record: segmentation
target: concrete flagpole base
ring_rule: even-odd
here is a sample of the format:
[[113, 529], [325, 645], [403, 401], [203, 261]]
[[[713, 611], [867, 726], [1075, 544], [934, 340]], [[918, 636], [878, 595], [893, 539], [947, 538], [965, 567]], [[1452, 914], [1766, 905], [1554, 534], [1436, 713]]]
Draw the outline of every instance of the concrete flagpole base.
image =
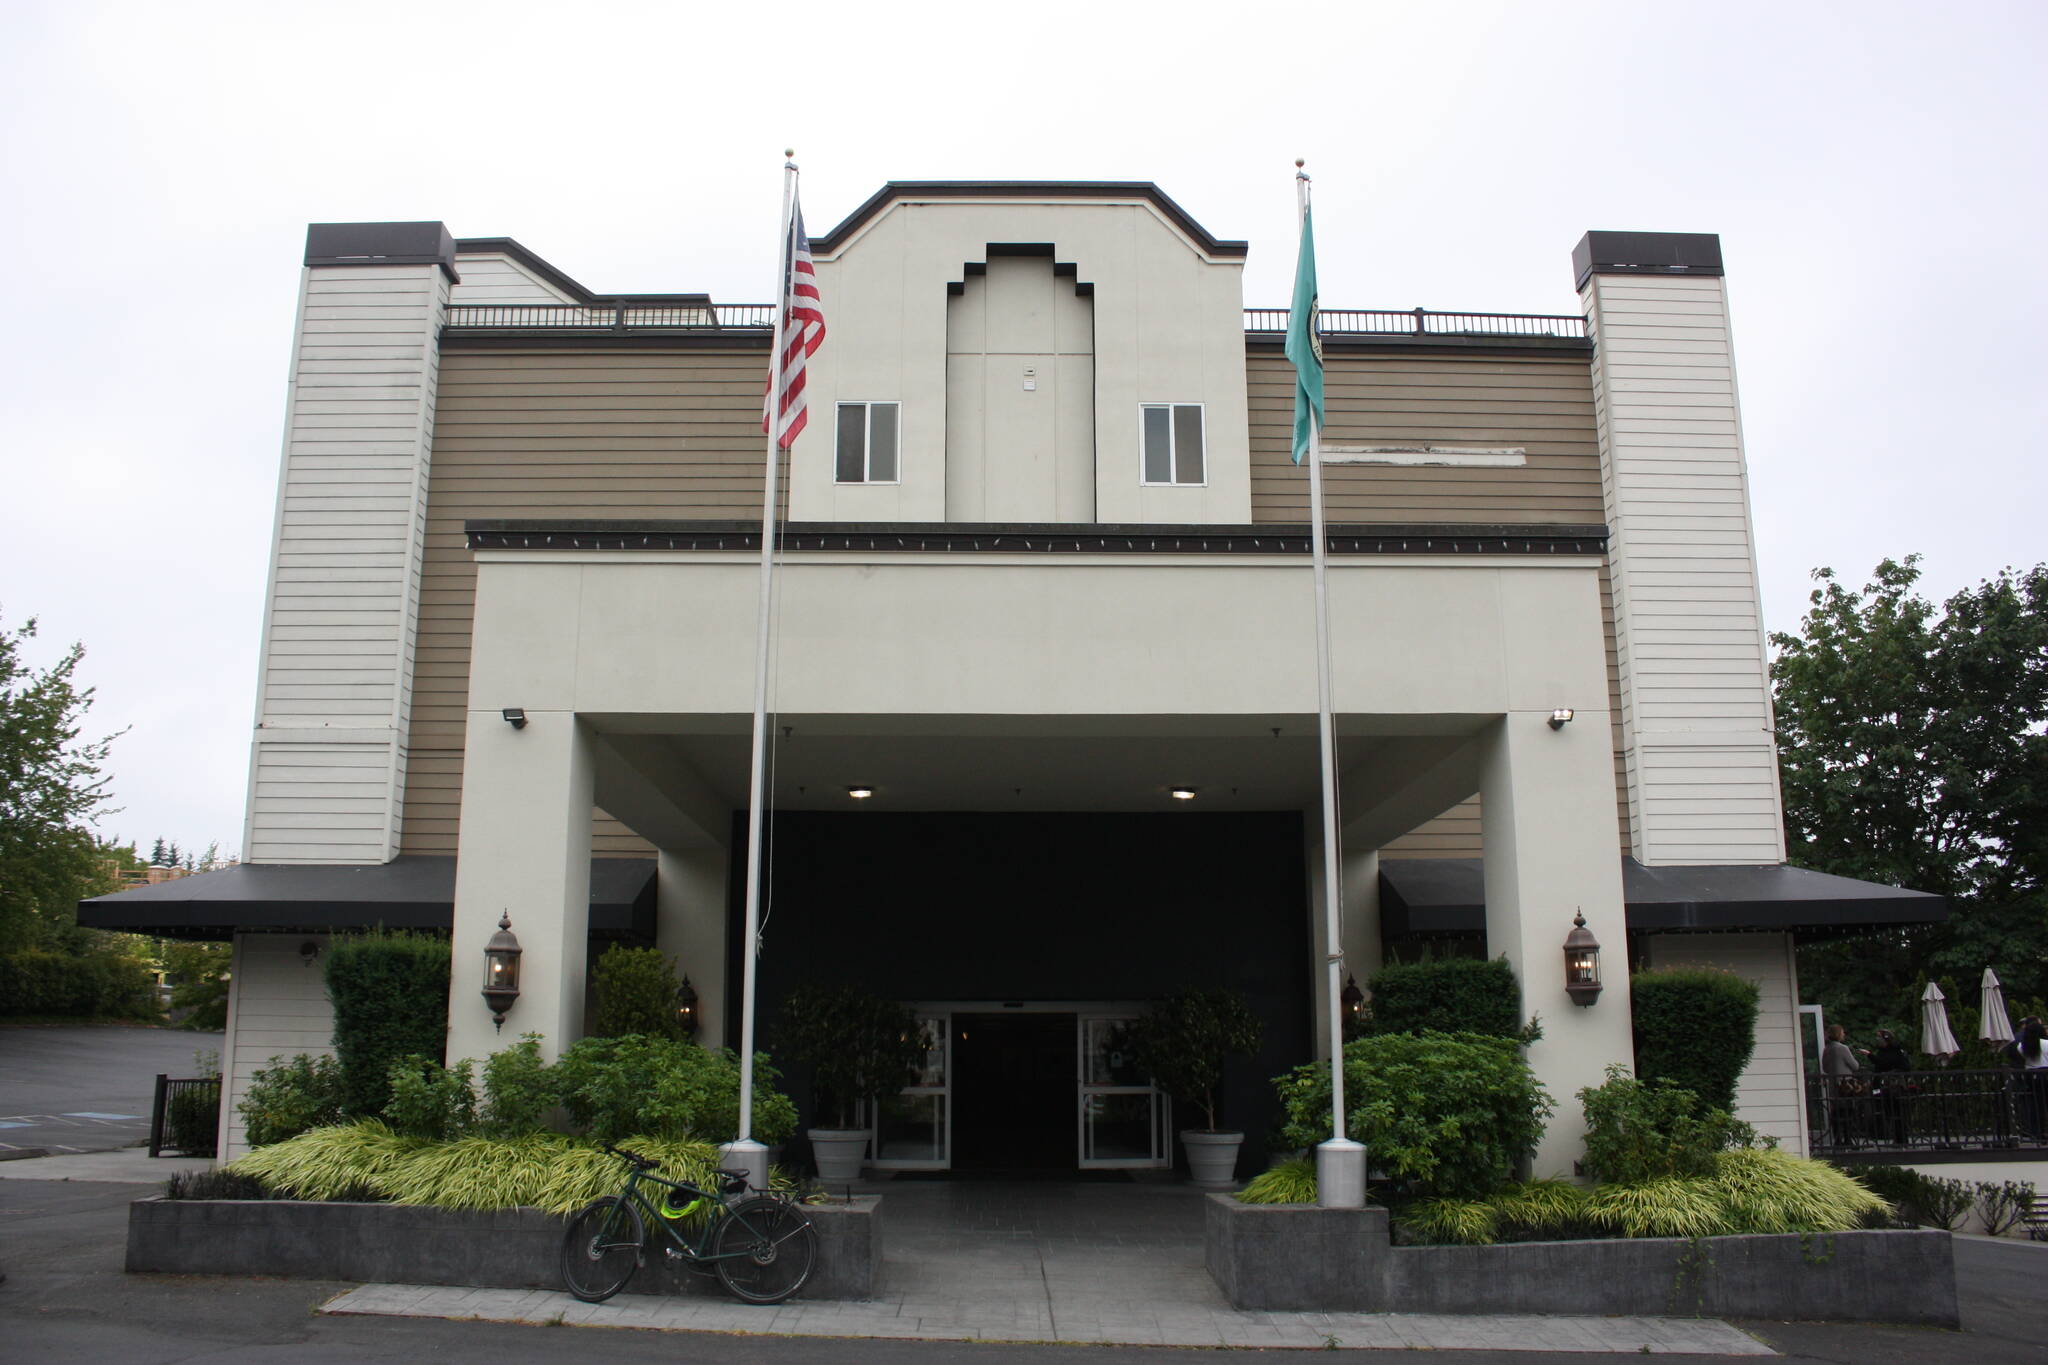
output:
[[746, 1172], [749, 1187], [756, 1190], [767, 1190], [770, 1184], [768, 1147], [749, 1138], [722, 1145], [720, 1149], [720, 1169]]
[[1366, 1147], [1350, 1139], [1330, 1139], [1316, 1147], [1316, 1161], [1318, 1184], [1318, 1207], [1331, 1209], [1360, 1209], [1366, 1205]]

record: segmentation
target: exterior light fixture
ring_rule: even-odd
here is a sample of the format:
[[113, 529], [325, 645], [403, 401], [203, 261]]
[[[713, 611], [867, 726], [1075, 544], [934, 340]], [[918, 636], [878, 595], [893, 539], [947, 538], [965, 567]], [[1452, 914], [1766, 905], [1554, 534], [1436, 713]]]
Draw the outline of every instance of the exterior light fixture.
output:
[[505, 1016], [519, 995], [518, 983], [522, 950], [516, 937], [510, 930], [509, 916], [507, 912], [502, 914], [498, 930], [485, 945], [485, 976], [482, 994], [493, 1013], [495, 1027], [501, 1032]]
[[1553, 710], [1548, 719], [1547, 724], [1554, 730], [1558, 730], [1574, 719], [1575, 713], [1573, 709], [1560, 707]]
[[502, 710], [501, 715], [514, 729], [524, 729], [529, 722], [523, 707], [507, 707]]
[[1172, 799], [1179, 801], [1191, 801], [1196, 798], [1197, 790], [1194, 786], [1179, 785], [1170, 788], [1169, 793]]
[[679, 1025], [685, 1036], [694, 1036], [699, 1028], [698, 997], [686, 974], [676, 993], [676, 1008]]
[[1341, 1013], [1344, 1030], [1348, 1036], [1364, 1023], [1366, 999], [1353, 974], [1347, 973], [1346, 983], [1340, 994]]
[[313, 941], [309, 939], [304, 941], [299, 945], [298, 952], [304, 966], [310, 969], [319, 953], [319, 946]]
[[1575, 915], [1574, 927], [1568, 934], [1563, 947], [1565, 962], [1565, 984], [1567, 992], [1577, 1006], [1590, 1007], [1598, 998], [1602, 990], [1599, 962], [1601, 948], [1596, 938], [1587, 928], [1582, 912]]
[[854, 784], [848, 786], [846, 790], [849, 797], [856, 800], [864, 800], [870, 798], [874, 793], [874, 788], [867, 784]]

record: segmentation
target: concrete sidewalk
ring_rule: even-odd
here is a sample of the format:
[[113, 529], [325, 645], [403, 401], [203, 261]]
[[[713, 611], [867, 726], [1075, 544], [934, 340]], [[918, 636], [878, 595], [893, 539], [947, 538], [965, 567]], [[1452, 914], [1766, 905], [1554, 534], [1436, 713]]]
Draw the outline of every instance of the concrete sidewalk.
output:
[[173, 1172], [208, 1170], [216, 1164], [212, 1158], [150, 1157], [146, 1146], [113, 1150], [0, 1161], [0, 1179], [83, 1181], [141, 1184], [165, 1181]]
[[1398, 1349], [1774, 1356], [1773, 1349], [1727, 1323], [1706, 1319], [1433, 1316], [1396, 1314], [1252, 1313], [1132, 1300], [1085, 1321], [1064, 1324], [1002, 1300], [955, 1301], [934, 1310], [891, 1298], [857, 1303], [796, 1301], [770, 1307], [706, 1300], [624, 1296], [593, 1306], [558, 1292], [369, 1284], [323, 1305], [325, 1314], [444, 1318], [512, 1323], [845, 1338], [1285, 1349]]

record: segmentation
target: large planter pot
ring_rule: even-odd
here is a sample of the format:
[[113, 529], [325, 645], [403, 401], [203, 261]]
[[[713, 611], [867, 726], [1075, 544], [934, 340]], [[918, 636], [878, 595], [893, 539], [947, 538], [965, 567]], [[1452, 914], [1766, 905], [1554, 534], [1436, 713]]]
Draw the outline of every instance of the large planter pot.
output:
[[1199, 1130], [1183, 1130], [1180, 1135], [1189, 1163], [1191, 1183], [1201, 1189], [1227, 1189], [1236, 1185], [1235, 1174], [1238, 1152], [1243, 1140], [1243, 1133]]
[[844, 1183], [856, 1180], [861, 1176], [864, 1153], [870, 1134], [865, 1130], [807, 1129], [807, 1136], [812, 1144], [819, 1182], [826, 1184]]

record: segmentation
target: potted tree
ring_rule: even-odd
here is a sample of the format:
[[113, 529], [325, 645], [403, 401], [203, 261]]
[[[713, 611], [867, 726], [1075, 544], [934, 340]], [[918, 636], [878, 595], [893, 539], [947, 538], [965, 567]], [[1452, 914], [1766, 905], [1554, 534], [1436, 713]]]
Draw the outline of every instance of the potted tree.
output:
[[1138, 1063], [1167, 1093], [1200, 1105], [1207, 1127], [1179, 1133], [1188, 1158], [1192, 1184], [1207, 1188], [1231, 1187], [1243, 1132], [1221, 1130], [1217, 1121], [1216, 1092], [1227, 1057], [1253, 1055], [1260, 1043], [1263, 1028], [1240, 992], [1226, 988], [1199, 990], [1190, 987], [1157, 1002], [1131, 1026], [1128, 1043]]
[[863, 1098], [892, 1093], [913, 1081], [923, 1057], [923, 1038], [910, 1009], [849, 986], [833, 989], [807, 985], [792, 992], [783, 1003], [776, 1033], [778, 1053], [785, 1059], [810, 1065], [813, 1076], [813, 1116], [821, 1125], [808, 1130], [821, 1182], [848, 1181], [858, 1178], [870, 1131], [856, 1126], [856, 1109]]

